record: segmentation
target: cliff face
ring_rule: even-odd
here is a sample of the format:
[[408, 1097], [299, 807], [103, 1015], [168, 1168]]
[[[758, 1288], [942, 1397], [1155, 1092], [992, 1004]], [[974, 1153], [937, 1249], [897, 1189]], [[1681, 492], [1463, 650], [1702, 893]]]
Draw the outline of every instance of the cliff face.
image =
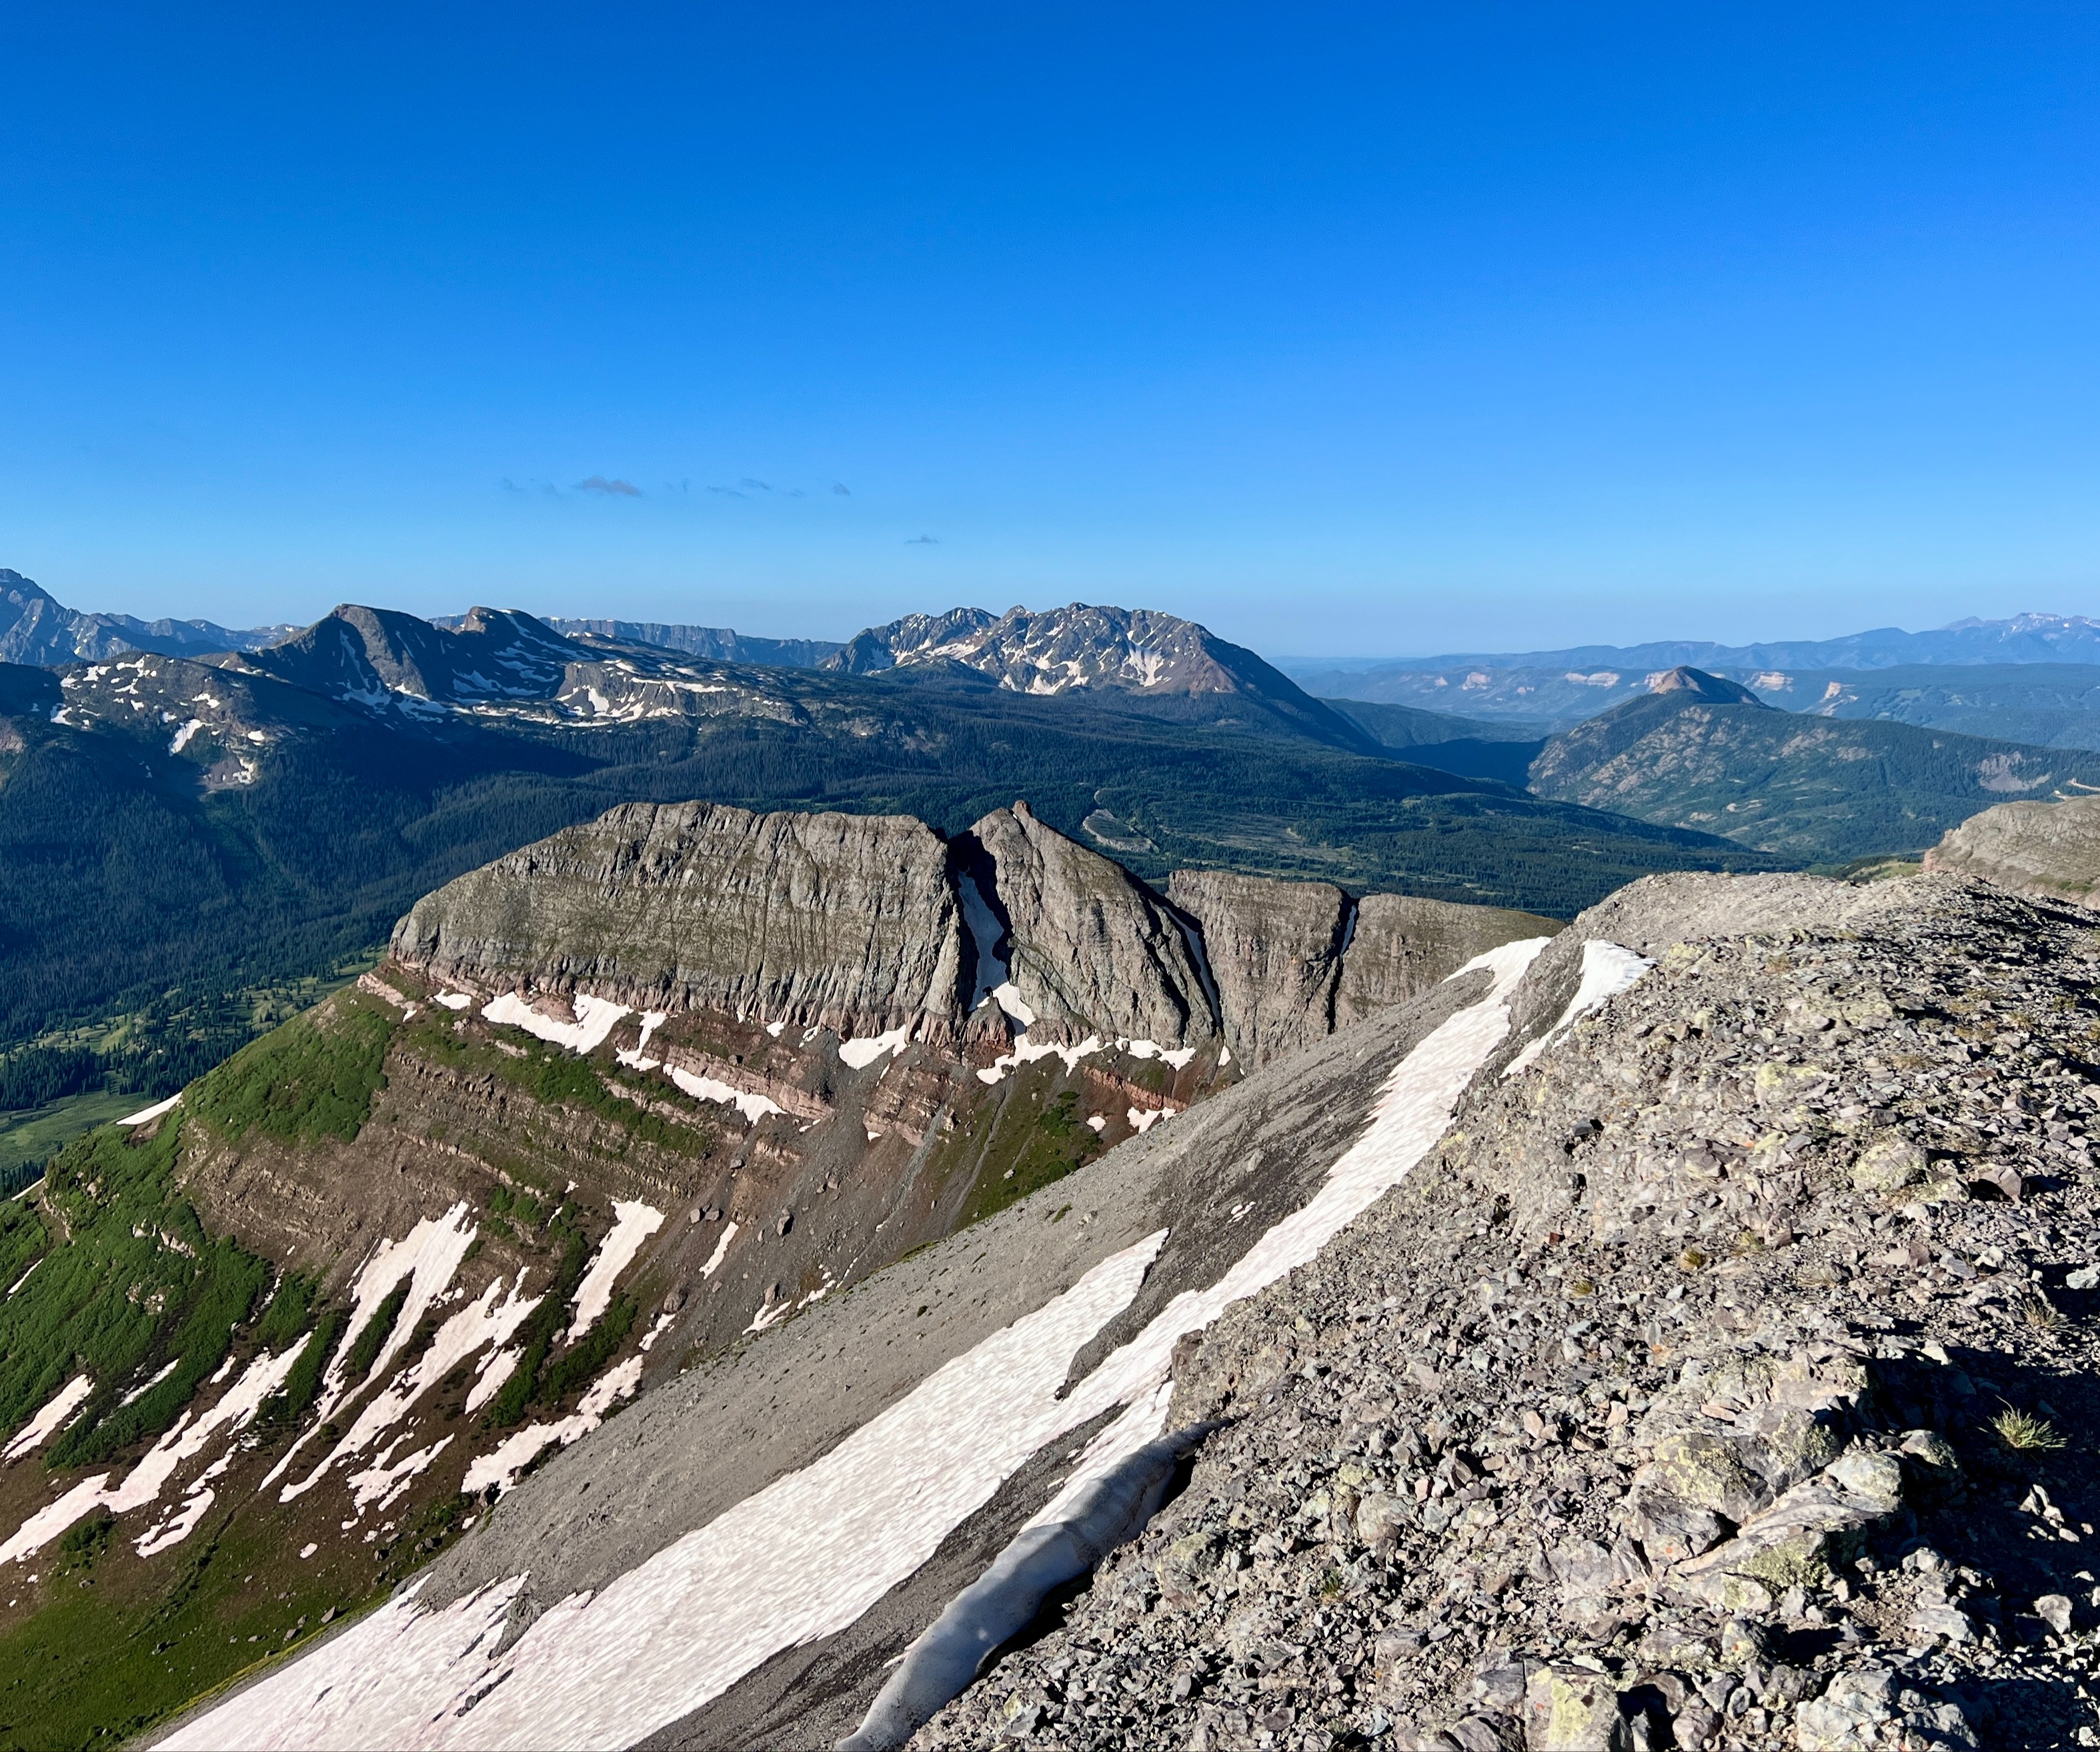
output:
[[1383, 1009], [1422, 995], [1484, 951], [1519, 938], [1554, 935], [1560, 923], [1526, 913], [1395, 895], [1371, 895], [1358, 902], [1330, 884], [1286, 882], [1219, 872], [1177, 872], [1168, 883], [1171, 902], [1199, 923], [1232, 1055], [1248, 1067], [1260, 1066]]
[[953, 1046], [968, 1037], [997, 1050], [1023, 1034], [1035, 1047], [1123, 1039], [1175, 1053], [1221, 1045], [1246, 1070], [1323, 1037], [1339, 1024], [1418, 994], [1488, 947], [1559, 928], [1532, 915], [1389, 895], [1353, 901], [1339, 888], [1202, 872], [1176, 872], [1163, 898], [1120, 866], [1042, 824], [1023, 801], [988, 814], [952, 845], [913, 819], [752, 812], [706, 804], [626, 805], [500, 859], [421, 900], [395, 930], [391, 953], [404, 967], [487, 994], [514, 991], [562, 1000], [587, 995], [644, 1009], [700, 1010], [864, 1038], [896, 1030]]
[[1426, 991], [1471, 959], [1507, 941], [1557, 933], [1559, 923], [1518, 911], [1469, 906], [1409, 896], [1379, 894], [1365, 897], [1358, 905], [1335, 997], [1334, 1026], [1344, 1026]]
[[2071, 799], [2058, 802], [2022, 801], [2000, 805], [1978, 813], [1952, 830], [1924, 855], [1926, 868], [1977, 876], [2015, 892], [2069, 899], [2089, 904], [2100, 884], [2100, 797]]
[[1027, 1025], [1031, 1033], [1076, 1040], [1090, 1035], [1150, 1042], [1169, 1050], [1206, 1043], [1217, 1037], [1215, 1008], [1193, 938], [1153, 892], [1119, 866], [1039, 823], [1024, 802], [984, 817], [971, 831], [989, 868], [992, 904], [1004, 913], [1009, 940], [1005, 953], [1008, 980], [1035, 1022]]
[[1225, 1023], [1226, 1039], [1235, 1058], [1252, 1066], [1324, 1037], [1334, 1027], [1334, 999], [1353, 903], [1342, 890], [1328, 884], [1285, 882], [1218, 872], [1176, 872], [1167, 892], [1174, 904], [1198, 920]]
[[642, 1008], [708, 1009], [853, 1035], [954, 1024], [963, 965], [961, 927], [944, 841], [911, 818], [753, 813], [714, 805], [626, 805], [461, 877], [417, 903], [395, 929], [391, 950], [399, 960], [427, 973], [496, 991], [525, 985], [562, 995], [583, 990]]

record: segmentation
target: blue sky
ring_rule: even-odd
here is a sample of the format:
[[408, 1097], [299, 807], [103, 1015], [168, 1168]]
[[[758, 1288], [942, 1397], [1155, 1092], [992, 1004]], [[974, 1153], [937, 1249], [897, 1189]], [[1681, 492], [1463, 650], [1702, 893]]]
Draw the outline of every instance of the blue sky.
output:
[[0, 557], [73, 605], [249, 622], [307, 620], [346, 598], [438, 613], [480, 602], [831, 636], [913, 609], [1096, 600], [1172, 609], [1272, 653], [1410, 653], [1657, 637], [1802, 637], [2035, 608], [2099, 612], [2100, 12], [2074, 6], [1475, 6], [536, 8], [14, 8], [0, 27], [10, 107], [0, 153]]

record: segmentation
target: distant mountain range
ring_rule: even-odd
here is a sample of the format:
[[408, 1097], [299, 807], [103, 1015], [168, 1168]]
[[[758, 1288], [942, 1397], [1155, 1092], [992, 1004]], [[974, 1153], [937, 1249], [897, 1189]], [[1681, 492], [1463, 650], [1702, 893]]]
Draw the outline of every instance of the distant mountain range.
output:
[[[1710, 832], [1797, 863], [1832, 864], [1867, 857], [1919, 852], [1978, 811], [2014, 797], [2050, 801], [2100, 792], [2100, 753], [2067, 748], [2049, 748], [1888, 720], [1815, 717], [1774, 708], [1744, 685], [1685, 665], [1652, 677], [1645, 691], [1553, 736], [1524, 742], [1476, 735], [1416, 743], [1405, 751], [1411, 760], [1528, 788], [1533, 795], [1612, 810], [1651, 822]], [[1403, 708], [1359, 707], [1374, 726], [1376, 713]]]
[[127, 615], [81, 612], [63, 606], [33, 580], [11, 569], [0, 568], [0, 662], [47, 665], [80, 660], [97, 660], [135, 651], [185, 655], [259, 648], [297, 630], [290, 625], [234, 630], [204, 620], [145, 621]]
[[[567, 637], [527, 614], [477, 608], [450, 629], [390, 611], [349, 605], [270, 647], [196, 659], [138, 652], [52, 668], [0, 664], [0, 1111], [19, 1049], [38, 1042], [20, 1087], [64, 1094], [104, 1075], [143, 1095], [174, 1087], [232, 1051], [286, 998], [377, 944], [417, 895], [486, 860], [624, 801], [707, 801], [749, 808], [914, 815], [948, 835], [1024, 796], [1045, 823], [1159, 883], [1182, 868], [1318, 880], [1564, 916], [1649, 870], [1766, 867], [1768, 858], [1725, 839], [1564, 804], [1411, 759], [1193, 624], [1101, 611], [1101, 648], [1058, 645], [1097, 681], [1055, 692], [1029, 691], [962, 661], [895, 662], [880, 673], [730, 664], [593, 635]], [[1130, 627], [1167, 651], [1151, 673], [1120, 676]]]
[[1495, 670], [1620, 668], [1654, 671], [1690, 665], [1713, 673], [1734, 668], [1802, 668], [1859, 670], [1914, 664], [2100, 662], [2100, 620], [2029, 611], [2005, 620], [1964, 619], [1938, 629], [1913, 633], [1890, 627], [1820, 641], [1779, 641], [1732, 647], [1706, 641], [1659, 641], [1630, 647], [1603, 644], [1515, 653], [1468, 652], [1341, 665], [1322, 659], [1284, 660], [1279, 666], [1314, 691], [1347, 692], [1352, 697], [1381, 698], [1361, 691], [1388, 677], [1471, 669]]
[[[801, 668], [815, 667], [841, 648], [838, 642], [809, 639], [776, 639], [740, 634], [734, 629], [688, 624], [611, 620], [546, 617], [546, 624], [564, 635], [585, 635], [624, 642], [643, 643], [720, 662]], [[439, 620], [435, 624], [455, 625], [457, 620]]]

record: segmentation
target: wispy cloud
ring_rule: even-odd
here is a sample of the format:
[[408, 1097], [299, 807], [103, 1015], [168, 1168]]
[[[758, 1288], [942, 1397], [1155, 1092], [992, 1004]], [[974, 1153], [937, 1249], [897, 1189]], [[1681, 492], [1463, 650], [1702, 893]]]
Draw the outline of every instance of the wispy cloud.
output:
[[577, 490], [598, 492], [610, 496], [641, 496], [641, 489], [622, 478], [607, 478], [601, 474], [594, 474], [577, 483]]
[[740, 479], [738, 483], [740, 488], [770, 492], [773, 489], [767, 482], [752, 478], [747, 477]]
[[923, 534], [916, 538], [908, 538], [904, 545], [938, 545], [938, 540], [929, 534]]
[[705, 489], [708, 493], [721, 496], [737, 497], [740, 499], [748, 498], [748, 495], [728, 486], [710, 485]]
[[842, 483], [835, 481], [832, 484], [830, 490], [833, 494], [841, 496], [851, 496], [850, 489]]

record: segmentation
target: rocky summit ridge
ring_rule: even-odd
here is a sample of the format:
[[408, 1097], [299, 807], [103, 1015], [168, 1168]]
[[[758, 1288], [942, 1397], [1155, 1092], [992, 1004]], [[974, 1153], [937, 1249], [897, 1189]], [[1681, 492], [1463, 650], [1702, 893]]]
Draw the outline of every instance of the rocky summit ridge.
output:
[[1794, 878], [1642, 882], [1577, 921], [1536, 971], [1616, 942], [1653, 958], [1654, 968], [1516, 1075], [1491, 1064], [1423, 1167], [1309, 1266], [1228, 1313], [1177, 1366], [1171, 1423], [1220, 1419], [1181, 1495], [1108, 1564], [1055, 1630], [1004, 1659], [911, 1743], [919, 1752], [996, 1746], [1502, 1748], [2074, 1746], [2100, 1737], [2089, 1683], [2100, 1609], [2092, 1562], [2100, 1413], [2092, 1371], [2100, 1218], [2089, 1147], [2100, 938], [2091, 916], [1930, 876], [1860, 891]]
[[912, 818], [752, 811], [710, 804], [628, 805], [500, 858], [425, 897], [395, 927], [391, 954], [403, 967], [483, 997], [514, 991], [561, 1009], [594, 1002], [667, 1014], [704, 1008], [786, 1029], [964, 1047], [995, 1072], [1001, 1053], [1123, 1047], [1250, 1069], [1431, 986], [1485, 948], [1551, 925], [1524, 913], [1396, 896], [1351, 897], [1333, 885], [1184, 870], [1159, 894], [1114, 862], [1048, 827], [1022, 802], [988, 814], [951, 841]]
[[[169, 1745], [591, 1743], [692, 1747], [1153, 1748], [1573, 1752], [1663, 1747], [2072, 1746], [2100, 1738], [2090, 1680], [2100, 1620], [2094, 1572], [2100, 1198], [2088, 1138], [2100, 1118], [2100, 918], [1931, 873], [1864, 887], [1796, 876], [1651, 878], [1623, 890], [1552, 938], [1504, 944], [1428, 989], [1300, 1048], [1043, 1189], [657, 1388], [517, 1484], [412, 1591], [178, 1730]], [[870, 1707], [933, 1631], [1168, 1436], [1187, 1453], [1162, 1507], [926, 1720]], [[1299, 931], [1246, 932], [1244, 977], [1282, 994], [1321, 913], [1308, 907]]]

